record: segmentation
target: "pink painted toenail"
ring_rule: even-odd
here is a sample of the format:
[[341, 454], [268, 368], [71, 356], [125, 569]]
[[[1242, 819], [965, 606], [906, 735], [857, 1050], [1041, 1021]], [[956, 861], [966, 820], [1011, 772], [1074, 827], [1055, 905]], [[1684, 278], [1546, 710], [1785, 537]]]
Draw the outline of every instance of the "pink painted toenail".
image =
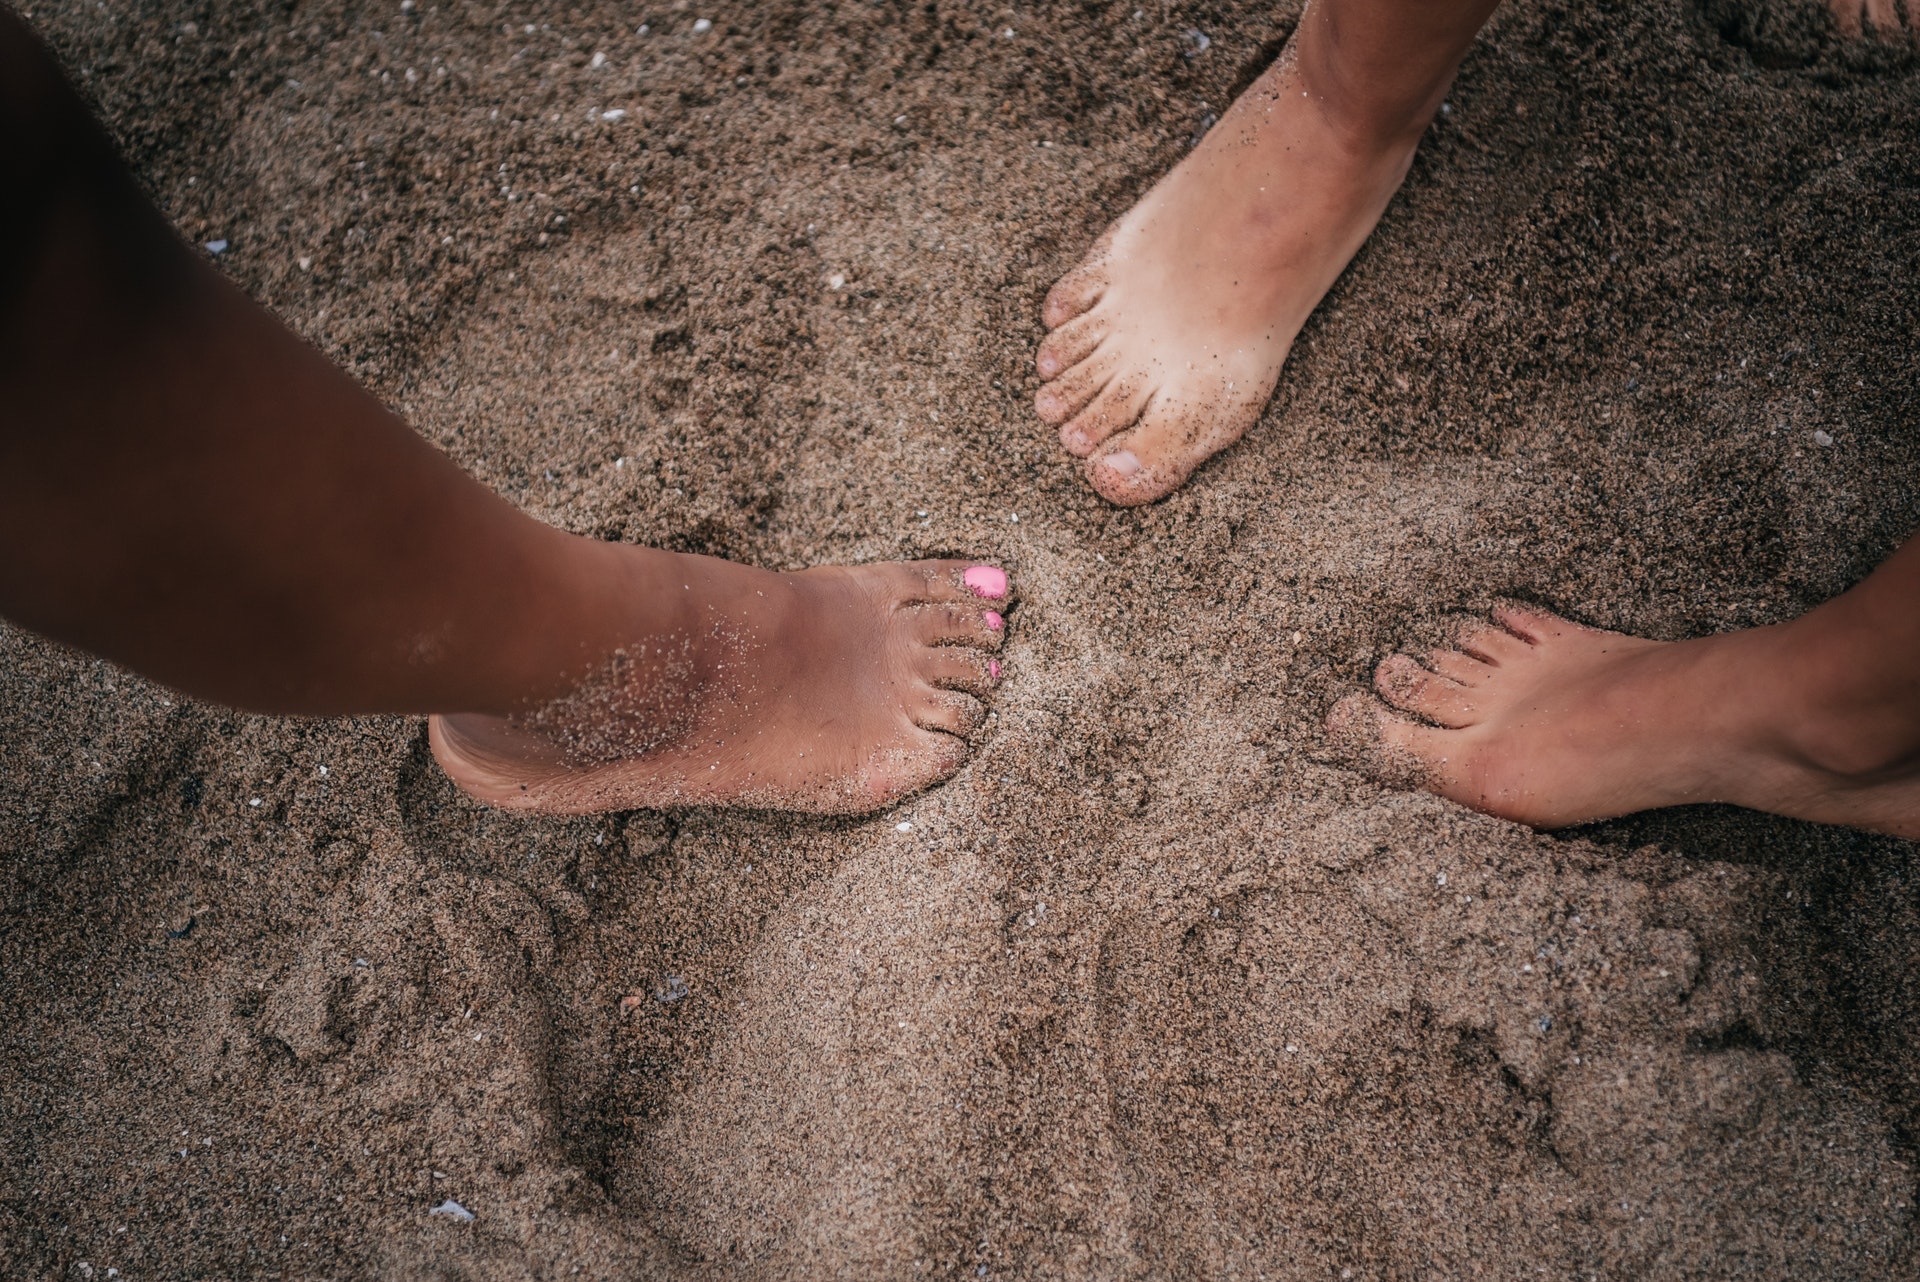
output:
[[1141, 471], [1141, 464], [1135, 455], [1126, 450], [1118, 450], [1105, 457], [1104, 462], [1111, 471], [1123, 477], [1130, 477]]
[[999, 661], [990, 659], [988, 663], [989, 674], [991, 679], [995, 680], [999, 679], [1001, 672], [1001, 665]]
[[977, 595], [989, 599], [999, 599], [1006, 595], [1008, 588], [1008, 578], [1004, 571], [996, 567], [980, 565], [968, 568], [963, 575], [964, 584]]
[[989, 610], [984, 613], [983, 618], [988, 630], [996, 632], [1001, 631], [1004, 626], [1004, 618], [998, 612]]

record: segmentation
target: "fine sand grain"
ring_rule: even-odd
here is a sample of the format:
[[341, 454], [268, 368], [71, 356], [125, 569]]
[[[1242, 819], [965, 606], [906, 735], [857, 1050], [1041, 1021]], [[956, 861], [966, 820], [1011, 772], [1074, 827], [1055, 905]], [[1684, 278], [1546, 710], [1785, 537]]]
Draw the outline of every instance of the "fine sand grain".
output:
[[1814, 11], [1717, 0], [1515, 0], [1482, 39], [1381, 228], [1303, 334], [1272, 406], [1248, 439], [1163, 505], [1119, 512], [1094, 499], [1029, 409], [1042, 294], [1280, 45], [1297, 11], [1243, 3], [622, 5], [64, 2], [32, 15], [191, 240], [228, 242], [222, 266], [517, 504], [571, 530], [782, 566], [966, 552], [1004, 559], [1024, 588], [997, 715], [952, 783], [865, 822], [692, 811], [539, 822], [479, 811], [435, 771], [418, 721], [290, 722], [200, 706], [11, 630], [0, 639], [0, 1277], [29, 1278], [755, 1278], [1913, 1277], [1920, 1047], [1920, 897], [1914, 845], [1710, 807], [1545, 836], [1372, 783], [1329, 756], [1319, 718], [1393, 646], [1510, 593], [1607, 625], [1673, 638], [1791, 617], [1858, 579], [1920, 524], [1920, 70], [1909, 53], [1833, 46]]

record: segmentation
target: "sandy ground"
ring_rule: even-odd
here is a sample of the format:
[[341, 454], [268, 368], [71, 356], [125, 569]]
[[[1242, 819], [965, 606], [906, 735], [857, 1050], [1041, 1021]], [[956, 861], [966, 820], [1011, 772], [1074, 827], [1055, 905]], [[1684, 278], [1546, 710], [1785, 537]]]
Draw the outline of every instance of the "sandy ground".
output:
[[1790, 617], [1859, 578], [1919, 525], [1920, 68], [1909, 54], [1833, 46], [1809, 12], [1710, 0], [1515, 0], [1486, 33], [1383, 225], [1302, 337], [1273, 406], [1246, 442], [1161, 506], [1117, 512], [1092, 497], [1029, 411], [1039, 298], [1280, 45], [1295, 14], [1244, 3], [618, 5], [65, 2], [31, 11], [188, 238], [229, 241], [224, 267], [516, 503], [566, 528], [786, 566], [958, 552], [1004, 557], [1024, 585], [999, 712], [952, 783], [865, 822], [692, 811], [533, 822], [478, 811], [434, 770], [417, 720], [293, 723], [202, 707], [9, 630], [0, 639], [0, 1275], [11, 1278], [1031, 1277], [1035, 1278], [1914, 1277], [1920, 1083], [1920, 896], [1912, 844], [1707, 807], [1544, 836], [1360, 778], [1329, 757], [1318, 719], [1392, 647], [1510, 592], [1599, 623], [1674, 638]]

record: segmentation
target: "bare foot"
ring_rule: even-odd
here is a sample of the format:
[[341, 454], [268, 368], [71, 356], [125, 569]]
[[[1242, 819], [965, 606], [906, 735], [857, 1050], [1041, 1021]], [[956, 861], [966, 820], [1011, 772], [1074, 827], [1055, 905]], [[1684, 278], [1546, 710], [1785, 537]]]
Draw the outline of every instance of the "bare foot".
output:
[[1869, 33], [1883, 41], [1920, 36], [1920, 0], [1905, 0], [1906, 24], [1902, 23], [1895, 0], [1827, 0], [1840, 34], [1846, 38], [1858, 38]]
[[1912, 677], [1873, 675], [1879, 666], [1858, 656], [1875, 638], [1835, 631], [1850, 622], [1830, 605], [1790, 624], [1667, 644], [1589, 628], [1542, 611], [1511, 605], [1495, 611], [1496, 624], [1464, 629], [1456, 649], [1433, 652], [1423, 664], [1400, 653], [1377, 667], [1375, 688], [1390, 707], [1367, 695], [1349, 696], [1329, 716], [1330, 734], [1367, 754], [1374, 769], [1483, 811], [1548, 829], [1659, 807], [1714, 801], [1911, 837], [1920, 836], [1920, 700]]
[[950, 775], [968, 756], [967, 738], [985, 719], [984, 699], [997, 681], [1009, 586], [1003, 571], [956, 560], [775, 573], [714, 559], [634, 549], [657, 588], [663, 558], [673, 558], [666, 584], [684, 593], [673, 628], [636, 638], [615, 664], [566, 699], [528, 717], [452, 716], [432, 718], [429, 737], [437, 760], [463, 791], [490, 804], [553, 814], [672, 805], [725, 804], [804, 811], [854, 813], [875, 810]]
[[1258, 417], [1305, 320], [1371, 232], [1405, 175], [1433, 107], [1424, 107], [1412, 124], [1384, 130], [1364, 126], [1310, 85], [1290, 47], [1235, 103], [1198, 146], [1097, 242], [1085, 260], [1053, 286], [1042, 313], [1049, 330], [1035, 361], [1044, 384], [1036, 396], [1036, 413], [1059, 431], [1067, 452], [1085, 459], [1089, 482], [1104, 498], [1127, 505], [1150, 502], [1178, 487], [1205, 460], [1237, 440]]

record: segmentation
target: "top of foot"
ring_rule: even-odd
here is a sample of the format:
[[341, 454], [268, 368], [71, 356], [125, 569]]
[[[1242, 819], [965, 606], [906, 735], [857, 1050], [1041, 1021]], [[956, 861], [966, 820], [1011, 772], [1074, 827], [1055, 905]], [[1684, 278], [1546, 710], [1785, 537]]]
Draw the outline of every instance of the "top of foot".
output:
[[560, 703], [528, 717], [438, 716], [429, 723], [433, 753], [455, 783], [479, 801], [553, 814], [678, 805], [731, 805], [814, 812], [864, 814], [951, 775], [969, 755], [968, 737], [985, 719], [984, 700], [997, 682], [1011, 586], [999, 568], [954, 560], [885, 564], [780, 574], [713, 559], [634, 549], [636, 557], [672, 558], [665, 586], [685, 592], [684, 622], [663, 635], [639, 636], [611, 669]]
[[1201, 463], [1239, 438], [1259, 416], [1302, 324], [1374, 227], [1409, 166], [1419, 131], [1376, 140], [1337, 121], [1322, 99], [1308, 94], [1291, 58], [1284, 56], [1247, 90], [1189, 155], [1101, 238], [1084, 261], [1053, 286], [1042, 317], [1050, 332], [1037, 353], [1039, 417], [1059, 429], [1064, 448], [1083, 460], [1092, 487], [1117, 505], [1151, 502], [1178, 487]]

